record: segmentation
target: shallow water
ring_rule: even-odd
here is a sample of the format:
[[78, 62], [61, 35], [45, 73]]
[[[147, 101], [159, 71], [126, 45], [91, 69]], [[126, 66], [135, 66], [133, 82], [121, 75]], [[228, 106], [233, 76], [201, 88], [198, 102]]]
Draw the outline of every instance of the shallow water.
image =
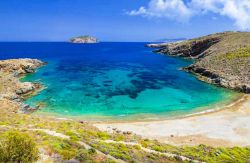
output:
[[187, 114], [193, 112], [198, 108], [212, 105], [232, 97], [233, 92], [207, 84], [197, 80], [194, 76], [178, 69], [191, 64], [191, 61], [181, 59], [152, 53], [152, 49], [144, 47], [145, 43], [110, 43], [88, 44], [52, 43], [0, 43], [0, 59], [22, 57], [37, 58], [47, 62], [49, 64], [39, 69], [37, 73], [28, 75], [21, 80], [26, 81], [40, 81], [47, 87], [37, 95], [27, 100], [26, 103], [32, 105], [42, 104], [44, 107], [41, 112], [58, 114], [64, 116], [95, 116], [99, 117], [106, 116], [118, 119], [127, 119], [132, 116], [141, 115], [149, 115], [142, 117], [158, 116], [167, 116], [177, 114]]

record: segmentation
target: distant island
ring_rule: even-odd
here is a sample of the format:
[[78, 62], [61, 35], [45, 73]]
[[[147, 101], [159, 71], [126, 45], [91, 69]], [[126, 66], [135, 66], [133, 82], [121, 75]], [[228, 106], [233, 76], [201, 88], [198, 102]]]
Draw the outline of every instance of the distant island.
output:
[[83, 44], [88, 43], [97, 43], [100, 41], [98, 39], [92, 36], [86, 35], [82, 36], [80, 36], [72, 38], [70, 40], [71, 43], [85, 43]]

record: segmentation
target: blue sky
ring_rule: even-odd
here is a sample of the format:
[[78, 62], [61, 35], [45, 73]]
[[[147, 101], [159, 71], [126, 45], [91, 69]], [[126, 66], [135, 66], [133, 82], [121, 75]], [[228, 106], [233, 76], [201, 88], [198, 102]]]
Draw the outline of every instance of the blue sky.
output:
[[[166, 38], [177, 38], [182, 37], [189, 38], [216, 32], [232, 30], [249, 30], [248, 24], [250, 24], [250, 0], [234, 0], [235, 4], [227, 4], [226, 0], [217, 0], [222, 3], [215, 2], [215, 0], [158, 0], [0, 0], [0, 41], [67, 41], [70, 37], [88, 34], [98, 37], [102, 41], [153, 41]], [[236, 6], [242, 1], [246, 2], [244, 6]]]

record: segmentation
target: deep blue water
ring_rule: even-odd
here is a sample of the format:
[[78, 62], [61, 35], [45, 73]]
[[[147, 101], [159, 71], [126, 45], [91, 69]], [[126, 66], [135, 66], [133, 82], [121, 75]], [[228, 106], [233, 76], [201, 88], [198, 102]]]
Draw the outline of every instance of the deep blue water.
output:
[[0, 43], [0, 59], [19, 58], [36, 58], [48, 62], [48, 65], [41, 68], [36, 73], [27, 75], [22, 81], [40, 81], [47, 87], [41, 92], [25, 102], [31, 105], [41, 104], [44, 106], [41, 112], [55, 113], [60, 115], [81, 116], [106, 116], [124, 119], [137, 115], [156, 116], [168, 116], [174, 114], [185, 114], [190, 113], [201, 107], [215, 104], [224, 100], [228, 99], [233, 95], [228, 91], [199, 81], [192, 75], [178, 69], [191, 64], [191, 61], [173, 57], [165, 56], [153, 53], [152, 49], [144, 47], [145, 43], [110, 43], [88, 44], [54, 43]]

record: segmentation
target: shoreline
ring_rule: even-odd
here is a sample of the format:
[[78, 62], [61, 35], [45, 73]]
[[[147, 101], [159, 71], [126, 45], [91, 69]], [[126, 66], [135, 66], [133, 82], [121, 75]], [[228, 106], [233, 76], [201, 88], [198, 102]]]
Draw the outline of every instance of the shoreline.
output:
[[25, 59], [14, 59], [0, 60], [0, 83], [3, 87], [0, 87], [0, 108], [5, 108], [12, 111], [16, 113], [22, 112], [23, 113], [31, 113], [39, 109], [39, 106], [34, 107], [30, 107], [30, 106], [25, 104], [23, 101], [31, 96], [33, 96], [44, 88], [41, 83], [33, 82], [21, 82], [20, 79], [27, 74], [31, 73], [35, 73], [36, 70], [46, 64], [46, 63], [43, 62], [39, 60], [35, 59], [23, 58]]
[[[214, 109], [210, 109], [202, 111], [195, 113], [189, 114], [185, 116], [182, 117], [183, 118], [193, 117], [197, 116], [201, 116], [203, 115], [215, 113], [224, 111], [225, 110], [230, 109], [230, 107], [232, 107], [245, 100], [245, 97], [249, 96], [245, 94], [240, 94], [242, 95], [237, 95], [237, 98], [233, 99], [225, 105], [221, 104], [223, 105], [218, 107], [220, 108]], [[178, 119], [182, 118], [181, 117], [179, 118]], [[219, 104], [221, 103], [220, 101]]]
[[194, 74], [199, 80], [222, 87], [244, 93], [250, 93], [250, 89], [249, 66], [249, 54], [250, 44], [249, 40], [250, 32], [221, 32], [187, 40], [176, 42], [167, 43], [151, 44], [147, 44], [146, 47], [155, 48], [154, 52], [159, 54], [183, 58], [188, 59], [193, 59], [195, 62], [188, 66], [181, 69], [185, 71]]
[[232, 105], [233, 105], [244, 98], [245, 94], [239, 93], [235, 93], [228, 99], [213, 103], [206, 106], [198, 107], [194, 109], [188, 113], [183, 112], [173, 113], [165, 113], [160, 116], [161, 115], [151, 113], [130, 115], [122, 120], [122, 118], [126, 116], [112, 115], [113, 116], [98, 115], [92, 115], [94, 114], [86, 115], [82, 115], [78, 116], [74, 115], [63, 115], [60, 113], [47, 112], [39, 111], [35, 113], [36, 115], [41, 116], [47, 116], [56, 118], [60, 119], [83, 120], [92, 123], [121, 123], [142, 122], [150, 122], [161, 121], [179, 119], [208, 114], [225, 110]]
[[190, 116], [181, 118], [165, 120], [158, 121], [144, 122], [111, 123], [95, 123], [94, 126], [103, 131], [112, 132], [116, 131], [125, 132], [131, 132], [141, 136], [144, 138], [156, 139], [162, 142], [174, 145], [195, 145], [204, 144], [212, 146], [227, 146], [231, 147], [236, 145], [241, 146], [250, 146], [250, 140], [248, 139], [250, 136], [250, 95], [245, 94], [240, 99], [235, 102], [230, 104], [224, 109], [218, 111], [195, 115]]

